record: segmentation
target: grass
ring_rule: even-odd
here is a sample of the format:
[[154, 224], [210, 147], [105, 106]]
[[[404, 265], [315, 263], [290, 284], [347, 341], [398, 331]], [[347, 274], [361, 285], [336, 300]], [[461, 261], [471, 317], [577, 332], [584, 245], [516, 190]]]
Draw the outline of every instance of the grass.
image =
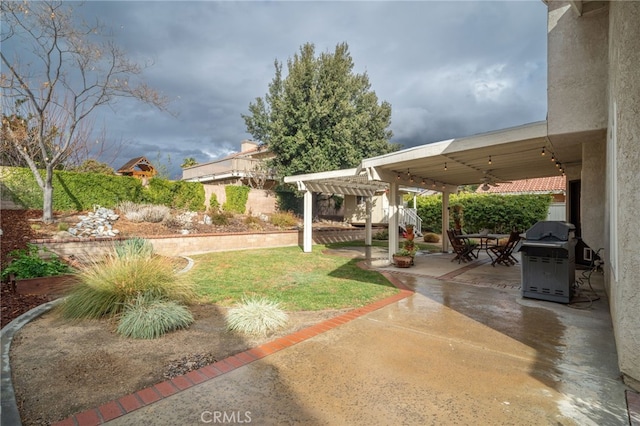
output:
[[264, 336], [285, 326], [289, 316], [280, 308], [279, 303], [258, 297], [253, 297], [244, 300], [237, 306], [229, 310], [226, 320], [228, 330], [238, 332], [249, 335], [260, 335]]
[[152, 339], [157, 338], [170, 331], [185, 328], [194, 322], [194, 318], [187, 308], [172, 301], [158, 299], [151, 295], [147, 294], [140, 294], [133, 300], [125, 304], [124, 311], [120, 317], [117, 332], [126, 337], [130, 337], [138, 339]]
[[303, 253], [299, 247], [292, 247], [210, 253], [193, 257], [196, 265], [185, 277], [195, 284], [196, 290], [207, 302], [230, 306], [255, 296], [278, 302], [283, 309], [291, 311], [335, 309], [358, 307], [397, 293], [396, 289], [380, 273], [361, 269], [356, 265], [360, 260], [322, 254], [326, 246], [318, 245], [313, 247], [312, 253]]
[[182, 279], [182, 274], [177, 276], [173, 270], [173, 264], [162, 258], [137, 256], [121, 257], [110, 255], [102, 262], [90, 266], [79, 273], [80, 283], [73, 287], [61, 307], [64, 316], [68, 318], [99, 318], [103, 316], [115, 315], [121, 311], [125, 303], [129, 302], [140, 294], [147, 294], [160, 298], [164, 298], [187, 303], [195, 297], [191, 282]]

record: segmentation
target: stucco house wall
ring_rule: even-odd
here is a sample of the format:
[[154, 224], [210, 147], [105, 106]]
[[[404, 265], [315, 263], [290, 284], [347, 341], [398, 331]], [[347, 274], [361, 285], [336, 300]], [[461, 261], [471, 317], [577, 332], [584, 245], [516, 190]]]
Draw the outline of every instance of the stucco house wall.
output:
[[638, 217], [640, 210], [640, 27], [640, 2], [621, 2], [610, 2], [609, 45], [608, 111], [609, 130], [607, 139], [608, 151], [612, 156], [607, 163], [609, 222], [608, 220], [609, 243], [607, 248], [612, 265], [608, 270], [612, 317], [616, 339], [620, 368], [625, 377], [625, 382], [640, 390], [640, 282], [638, 278], [640, 271], [640, 229]]
[[[581, 207], [582, 237], [588, 245], [594, 248], [604, 248], [602, 255], [620, 369], [627, 384], [640, 391], [640, 282], [637, 278], [640, 271], [640, 228], [637, 216], [640, 209], [640, 75], [640, 2], [580, 2], [548, 1], [548, 136], [555, 147], [561, 148], [573, 144], [580, 144], [582, 152], [582, 165], [567, 165], [567, 180], [581, 179]], [[582, 14], [576, 13], [575, 5], [582, 9]]]
[[606, 7], [578, 17], [568, 1], [548, 1], [548, 134], [573, 133], [606, 128], [607, 120], [606, 93], [608, 36], [607, 38], [608, 13]]

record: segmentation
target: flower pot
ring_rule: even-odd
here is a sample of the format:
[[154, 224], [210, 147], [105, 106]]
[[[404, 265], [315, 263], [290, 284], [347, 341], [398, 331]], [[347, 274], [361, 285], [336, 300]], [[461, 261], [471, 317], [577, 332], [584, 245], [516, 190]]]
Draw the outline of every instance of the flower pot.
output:
[[404, 256], [394, 255], [393, 258], [395, 266], [401, 268], [408, 268], [413, 264], [413, 260], [412, 256]]

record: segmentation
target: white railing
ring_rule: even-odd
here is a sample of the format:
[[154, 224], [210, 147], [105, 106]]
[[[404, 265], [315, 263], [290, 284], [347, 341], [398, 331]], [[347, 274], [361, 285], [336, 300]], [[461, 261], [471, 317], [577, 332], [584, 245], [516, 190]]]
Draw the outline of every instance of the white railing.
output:
[[[410, 208], [399, 206], [398, 215], [399, 213], [398, 222], [399, 226], [404, 230], [406, 230], [406, 225], [413, 225], [414, 229], [414, 233], [418, 236], [422, 236], [422, 220], [417, 213], [417, 209]], [[389, 209], [385, 207], [384, 212], [383, 223], [389, 223]]]

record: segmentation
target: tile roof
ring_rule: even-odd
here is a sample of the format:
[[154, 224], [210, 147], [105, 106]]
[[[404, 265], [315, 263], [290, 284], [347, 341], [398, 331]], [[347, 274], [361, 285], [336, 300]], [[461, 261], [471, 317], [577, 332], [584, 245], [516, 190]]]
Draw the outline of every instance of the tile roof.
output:
[[492, 186], [487, 190], [482, 190], [482, 185], [475, 191], [478, 193], [562, 193], [565, 191], [566, 177], [562, 176], [555, 176], [553, 177], [538, 178], [514, 181], [510, 183], [501, 183], [497, 186]]

